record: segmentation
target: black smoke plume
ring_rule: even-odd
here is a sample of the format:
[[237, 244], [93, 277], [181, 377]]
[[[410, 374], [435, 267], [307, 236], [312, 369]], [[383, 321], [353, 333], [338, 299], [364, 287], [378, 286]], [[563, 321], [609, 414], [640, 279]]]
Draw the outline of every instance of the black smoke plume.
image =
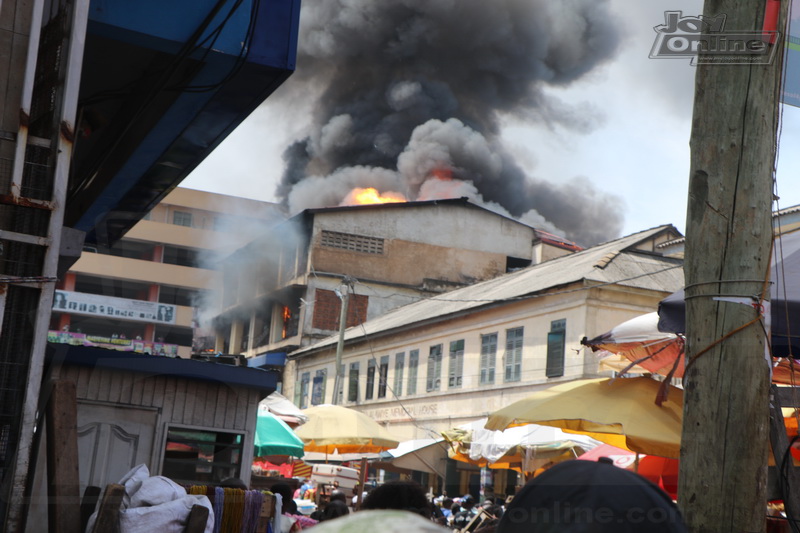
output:
[[585, 246], [616, 237], [622, 229], [621, 198], [597, 190], [587, 179], [552, 176], [542, 179], [527, 175], [501, 145], [500, 134], [503, 117], [582, 131], [593, 126], [593, 116], [554, 99], [558, 87], [567, 86], [612, 57], [618, 45], [618, 30], [605, 0], [303, 0], [297, 69], [282, 94], [296, 102], [314, 92], [310, 135], [295, 142], [284, 152], [285, 169], [277, 194], [293, 213], [309, 208], [339, 205], [353, 188], [373, 187], [382, 193], [400, 193], [410, 200], [468, 196], [475, 202], [545, 230], [555, 231]]

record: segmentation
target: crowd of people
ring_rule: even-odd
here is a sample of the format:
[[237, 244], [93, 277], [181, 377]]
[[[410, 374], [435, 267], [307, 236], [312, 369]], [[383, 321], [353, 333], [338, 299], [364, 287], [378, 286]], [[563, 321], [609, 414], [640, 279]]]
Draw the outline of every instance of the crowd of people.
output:
[[456, 498], [441, 497], [430, 499], [422, 487], [414, 481], [390, 481], [367, 492], [357, 513], [350, 508], [346, 494], [337, 488], [332, 491], [326, 505], [304, 520], [299, 517], [288, 486], [273, 486], [273, 492], [285, 494], [289, 501], [282, 511], [292, 518], [291, 526], [278, 533], [292, 533], [313, 527], [316, 533], [375, 531], [383, 533], [418, 531], [424, 532], [495, 533], [612, 533], [683, 533], [688, 531], [676, 505], [664, 491], [642, 476], [605, 462], [567, 461], [552, 467], [529, 482], [508, 502], [490, 496], [479, 503], [471, 494]]

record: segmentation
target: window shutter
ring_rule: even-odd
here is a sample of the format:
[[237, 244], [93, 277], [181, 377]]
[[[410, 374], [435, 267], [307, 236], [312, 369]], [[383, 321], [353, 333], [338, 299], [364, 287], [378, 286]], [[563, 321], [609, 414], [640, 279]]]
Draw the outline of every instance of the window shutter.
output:
[[548, 332], [547, 362], [546, 363], [546, 377], [559, 377], [564, 375], [565, 357], [565, 331]]

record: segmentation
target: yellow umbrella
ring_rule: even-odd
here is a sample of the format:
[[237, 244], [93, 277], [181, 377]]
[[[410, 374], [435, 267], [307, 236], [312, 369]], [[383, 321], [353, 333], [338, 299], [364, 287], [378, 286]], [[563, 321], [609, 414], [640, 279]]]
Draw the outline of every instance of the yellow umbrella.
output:
[[488, 417], [486, 428], [497, 430], [533, 423], [557, 427], [569, 431], [588, 435], [600, 441], [639, 453], [674, 458], [679, 458], [683, 404], [682, 390], [669, 385], [668, 399], [659, 406], [654, 403], [662, 383], [647, 377], [630, 378], [578, 380], [557, 385], [541, 391], [497, 411]]
[[400, 441], [383, 427], [366, 415], [353, 409], [335, 405], [320, 405], [303, 410], [302, 414], [308, 418], [307, 422], [294, 431], [303, 440], [305, 452], [318, 452], [327, 454], [374, 453], [396, 448]]

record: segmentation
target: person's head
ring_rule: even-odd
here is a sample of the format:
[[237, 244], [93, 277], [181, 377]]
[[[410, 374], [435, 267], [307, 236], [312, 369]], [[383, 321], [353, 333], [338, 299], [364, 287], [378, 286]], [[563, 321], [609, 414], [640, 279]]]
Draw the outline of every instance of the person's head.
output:
[[462, 499], [462, 501], [461, 506], [466, 510], [470, 510], [474, 508], [475, 506], [475, 501], [473, 498], [469, 497], [468, 498]]
[[363, 503], [362, 509], [393, 509], [404, 510], [413, 512], [429, 518], [431, 511], [431, 505], [423, 488], [417, 483], [413, 481], [390, 481], [370, 491]]
[[293, 498], [293, 492], [290, 486], [286, 483], [276, 483], [271, 486], [270, 490], [272, 493], [281, 495], [282, 505], [282, 509], [284, 513], [295, 514], [297, 513], [297, 506]]
[[452, 499], [450, 498], [445, 497], [442, 501], [442, 508], [449, 509], [451, 509], [454, 503]]
[[684, 533], [688, 531], [677, 507], [666, 493], [642, 476], [612, 465], [598, 462], [571, 460], [556, 465], [539, 475], [521, 489], [507, 507], [496, 530], [497, 533], [603, 533], [607, 532], [622, 533], [646, 532], [651, 533]]
[[333, 490], [330, 496], [330, 501], [337, 501], [346, 502], [346, 498], [345, 493], [339, 490]]

